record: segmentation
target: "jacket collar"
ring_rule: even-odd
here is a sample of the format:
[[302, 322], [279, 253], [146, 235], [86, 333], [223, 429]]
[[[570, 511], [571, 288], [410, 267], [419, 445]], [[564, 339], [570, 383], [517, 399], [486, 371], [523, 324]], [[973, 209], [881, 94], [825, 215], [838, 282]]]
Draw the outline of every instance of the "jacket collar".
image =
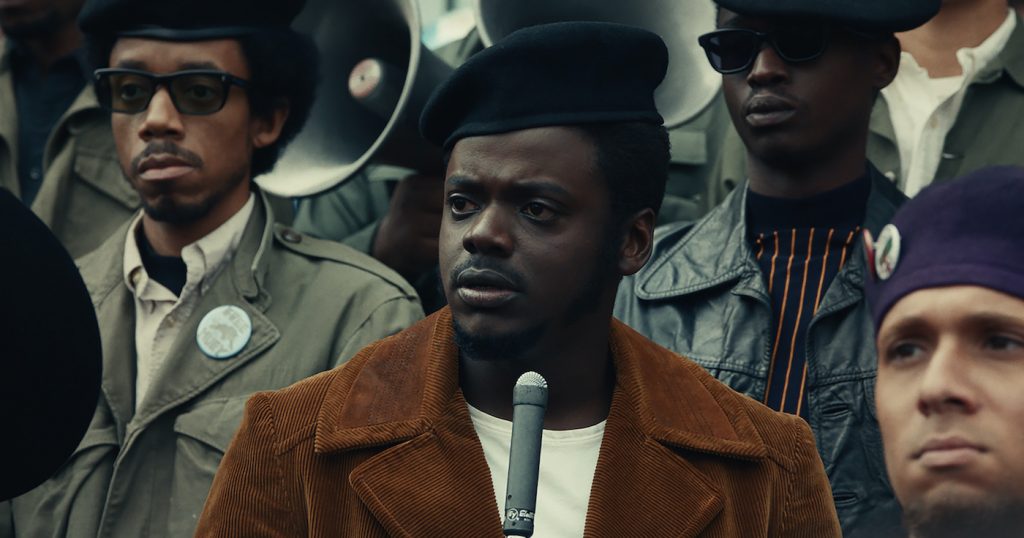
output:
[[[235, 255], [215, 286], [199, 300], [194, 313], [184, 325], [167, 356], [177, 362], [164, 369], [154, 384], [146, 404], [136, 412], [135, 391], [134, 300], [123, 278], [123, 264], [125, 241], [131, 222], [126, 223], [95, 251], [79, 260], [79, 266], [100, 320], [104, 353], [102, 390], [114, 416], [122, 437], [142, 428], [166, 410], [184, 402], [258, 355], [276, 342], [280, 335], [275, 325], [264, 314], [272, 299], [261, 285], [268, 261], [264, 255], [273, 239], [273, 215], [262, 194], [250, 219]], [[193, 339], [202, 313], [222, 304], [233, 304], [245, 310], [252, 320], [253, 332], [249, 343], [232, 360], [216, 361], [202, 357]]]
[[[431, 430], [444, 416], [454, 398], [462, 399], [458, 383], [458, 352], [452, 332], [450, 310], [446, 307], [423, 322], [430, 330], [411, 347], [403, 346], [402, 353], [378, 347], [352, 376], [339, 376], [328, 390], [317, 417], [315, 440], [316, 452], [325, 454], [392, 444], [408, 440]], [[617, 320], [612, 320], [610, 347], [617, 374], [616, 397], [635, 412], [636, 423], [647, 438], [680, 448], [726, 457], [755, 460], [765, 457], [765, 446], [748, 417], [742, 412], [722, 407], [701, 379], [689, 372], [684, 373], [676, 363], [691, 364], [673, 355], [671, 361], [652, 359], [671, 354], [636, 333]], [[665, 375], [671, 375], [674, 383], [664, 384]]]
[[[681, 239], [670, 233], [667, 237], [666, 250], [657, 251], [657, 257], [640, 272], [635, 281], [635, 295], [644, 300], [655, 300], [685, 295], [740, 280], [738, 292], [767, 299], [759, 268], [747, 241], [746, 208], [747, 187], [734, 191], [716, 208], [687, 231]], [[867, 168], [872, 182], [863, 226], [876, 236], [907, 198], [869, 162]], [[854, 269], [858, 264], [849, 264]], [[678, 239], [673, 245], [672, 238]]]
[[1024, 19], [1018, 14], [1013, 14], [1016, 18], [1016, 25], [1007, 43], [996, 59], [978, 73], [976, 80], [981, 83], [990, 83], [996, 81], [1005, 70], [1009, 76], [1020, 88], [1024, 89]]
[[[264, 193], [256, 190], [256, 204], [234, 256], [227, 269], [233, 276], [236, 287], [241, 295], [250, 300], [262, 300], [268, 303], [261, 305], [261, 310], [265, 310], [270, 299], [262, 285], [267, 273], [268, 260], [265, 254], [273, 240], [274, 215]], [[104, 243], [93, 252], [79, 259], [79, 265], [95, 303], [102, 302], [104, 296], [120, 284], [124, 286], [124, 273], [123, 268], [125, 249], [125, 238], [136, 218], [131, 218], [120, 227]]]

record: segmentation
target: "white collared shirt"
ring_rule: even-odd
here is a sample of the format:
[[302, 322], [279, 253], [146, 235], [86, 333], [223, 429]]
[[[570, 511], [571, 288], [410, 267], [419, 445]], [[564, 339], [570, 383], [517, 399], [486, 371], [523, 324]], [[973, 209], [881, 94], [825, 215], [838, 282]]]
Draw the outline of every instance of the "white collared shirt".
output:
[[211, 233], [182, 249], [181, 256], [186, 266], [186, 281], [179, 297], [157, 281], [150, 279], [143, 264], [135, 234], [141, 225], [142, 211], [133, 220], [126, 237], [124, 261], [124, 280], [135, 299], [136, 387], [135, 408], [139, 410], [152, 381], [156, 376], [178, 334], [181, 324], [188, 319], [200, 297], [206, 293], [220, 271], [232, 258], [255, 206], [255, 196], [250, 194], [249, 200], [239, 211]]
[[962, 68], [962, 76], [930, 78], [927, 71], [919, 65], [911, 54], [903, 51], [898, 76], [882, 93], [887, 102], [899, 150], [902, 173], [898, 186], [911, 198], [933, 181], [943, 155], [945, 140], [956, 120], [968, 88], [978, 73], [995, 60], [1006, 45], [1016, 26], [1016, 18], [1013, 10], [1008, 10], [1007, 18], [998, 29], [976, 48], [960, 48], [955, 54]]

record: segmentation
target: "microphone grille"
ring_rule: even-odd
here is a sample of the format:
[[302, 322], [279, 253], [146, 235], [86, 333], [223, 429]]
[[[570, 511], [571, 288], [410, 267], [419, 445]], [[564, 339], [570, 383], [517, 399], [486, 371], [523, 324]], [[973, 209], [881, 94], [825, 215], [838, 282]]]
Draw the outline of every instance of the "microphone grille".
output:
[[516, 382], [516, 386], [531, 386], [547, 388], [547, 381], [539, 374], [532, 371], [528, 371], [520, 376]]

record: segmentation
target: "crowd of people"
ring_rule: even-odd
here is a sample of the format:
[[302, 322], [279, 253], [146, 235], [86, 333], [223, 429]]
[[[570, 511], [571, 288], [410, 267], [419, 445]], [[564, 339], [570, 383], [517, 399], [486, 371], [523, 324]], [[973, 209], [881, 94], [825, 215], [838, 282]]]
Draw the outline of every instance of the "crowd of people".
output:
[[694, 42], [721, 77], [721, 92], [690, 122], [668, 129], [654, 96], [674, 58], [662, 35], [615, 22], [553, 22], [519, 29], [486, 48], [475, 31], [441, 53], [456, 69], [433, 93], [418, 120], [423, 142], [442, 148], [444, 162], [391, 182], [372, 177], [392, 171], [372, 168], [332, 191], [293, 201], [263, 192], [256, 178], [272, 170], [310, 117], [323, 73], [315, 40], [290, 27], [306, 3], [275, 0], [0, 0], [0, 187], [34, 213], [73, 257], [93, 307], [103, 354], [99, 396], [78, 447], [45, 481], [0, 503], [0, 537], [271, 536], [502, 536], [513, 421], [512, 387], [527, 370], [542, 374], [549, 387], [537, 479], [535, 537], [598, 536], [1012, 538], [1024, 533], [1024, 299], [1024, 33], [1023, 6], [1004, 0], [865, 0], [858, 2], [716, 0], [714, 28]]

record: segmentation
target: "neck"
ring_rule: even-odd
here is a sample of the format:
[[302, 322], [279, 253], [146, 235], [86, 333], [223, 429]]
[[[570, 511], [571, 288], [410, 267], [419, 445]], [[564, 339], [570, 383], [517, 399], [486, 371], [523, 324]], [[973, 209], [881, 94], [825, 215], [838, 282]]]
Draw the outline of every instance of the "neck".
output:
[[27, 50], [37, 65], [44, 71], [48, 70], [51, 65], [58, 60], [72, 53], [82, 45], [82, 34], [73, 22], [62, 26], [59, 30], [42, 36], [20, 39], [19, 43]]
[[544, 422], [544, 429], [559, 430], [578, 429], [594, 425], [606, 419], [610, 408], [615, 375], [608, 345], [610, 318], [610, 307], [602, 325], [590, 324], [586, 328], [554, 329], [544, 336], [527, 356], [511, 360], [491, 360], [460, 357], [460, 385], [468, 403], [488, 414], [506, 420], [512, 420], [512, 394], [515, 383], [521, 374], [533, 370], [542, 375], [550, 387], [548, 404]]
[[780, 166], [760, 160], [748, 151], [749, 185], [753, 192], [770, 197], [796, 199], [807, 198], [836, 189], [855, 180], [864, 174], [866, 158], [866, 142], [858, 147], [845, 151], [840, 155], [828, 159], [808, 158], [793, 158], [785, 159], [785, 166]]
[[1006, 0], [961, 0], [944, 3], [939, 13], [931, 20], [921, 27], [897, 35], [903, 50], [911, 54], [920, 66], [926, 70], [931, 78], [949, 77], [962, 75], [963, 71], [956, 54], [959, 49], [977, 47], [996, 31], [1006, 19], [1008, 12]]
[[156, 253], [162, 256], [180, 257], [182, 249], [208, 235], [222, 225], [244, 207], [248, 200], [249, 192], [247, 188], [232, 193], [223, 199], [202, 217], [183, 223], [174, 223], [154, 220], [147, 212], [143, 214], [142, 225], [146, 238]]

